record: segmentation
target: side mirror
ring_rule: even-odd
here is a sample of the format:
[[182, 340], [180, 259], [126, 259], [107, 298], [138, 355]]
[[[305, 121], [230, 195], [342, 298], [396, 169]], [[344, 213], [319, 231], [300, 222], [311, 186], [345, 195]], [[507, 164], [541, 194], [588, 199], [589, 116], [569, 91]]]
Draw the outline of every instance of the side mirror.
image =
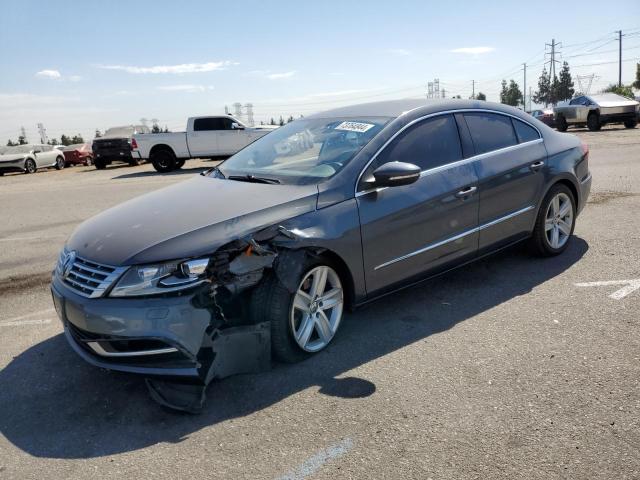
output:
[[234, 121], [231, 125], [231, 128], [237, 130], [243, 130], [244, 128], [243, 126], [235, 122]]
[[406, 185], [414, 183], [420, 178], [421, 170], [418, 166], [408, 163], [395, 161], [386, 163], [378, 167], [373, 173], [373, 187], [390, 187]]

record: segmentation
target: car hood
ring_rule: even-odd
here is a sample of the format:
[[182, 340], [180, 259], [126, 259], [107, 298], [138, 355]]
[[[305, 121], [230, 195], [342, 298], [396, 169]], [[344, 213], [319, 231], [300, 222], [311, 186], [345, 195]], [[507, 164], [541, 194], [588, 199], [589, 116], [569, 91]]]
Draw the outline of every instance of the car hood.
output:
[[77, 228], [68, 241], [67, 248], [76, 251], [77, 255], [96, 262], [114, 266], [149, 263], [210, 254], [228, 242], [269, 226], [316, 209], [318, 191], [315, 185], [299, 186], [259, 184], [198, 176], [190, 180], [141, 196], [110, 209], [84, 222]]

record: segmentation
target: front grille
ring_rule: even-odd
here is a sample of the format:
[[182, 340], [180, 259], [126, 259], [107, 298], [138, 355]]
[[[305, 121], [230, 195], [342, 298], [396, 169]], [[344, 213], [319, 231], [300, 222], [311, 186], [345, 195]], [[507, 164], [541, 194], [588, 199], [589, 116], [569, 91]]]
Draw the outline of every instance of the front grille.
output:
[[[105, 292], [120, 276], [125, 271], [127, 267], [115, 267], [97, 263], [76, 256], [71, 252], [63, 251], [60, 256], [56, 270], [57, 274], [68, 287], [80, 295], [90, 298], [94, 298], [101, 297]], [[74, 258], [69, 258], [73, 255]]]

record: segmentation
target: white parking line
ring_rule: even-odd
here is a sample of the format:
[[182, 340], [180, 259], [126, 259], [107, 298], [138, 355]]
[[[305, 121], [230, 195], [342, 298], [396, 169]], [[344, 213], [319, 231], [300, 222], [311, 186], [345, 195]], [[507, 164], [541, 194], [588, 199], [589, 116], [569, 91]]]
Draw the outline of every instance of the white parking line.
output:
[[28, 325], [37, 325], [48, 324], [52, 322], [52, 319], [35, 319], [33, 320], [14, 321], [6, 322], [1, 322], [0, 327], [25, 326]]
[[609, 297], [616, 300], [620, 300], [640, 288], [640, 279], [633, 279], [629, 280], [618, 280], [602, 281], [588, 282], [576, 283], [575, 285], [579, 287], [587, 287], [610, 286], [614, 286], [625, 285], [611, 294], [610, 293]]
[[318, 452], [304, 462], [293, 470], [278, 479], [279, 480], [301, 480], [317, 472], [324, 464], [345, 454], [353, 447], [353, 441], [349, 438], [345, 438], [345, 439]]
[[0, 238], [0, 242], [5, 242], [26, 241], [40, 240], [44, 241], [50, 238], [55, 237], [65, 237], [68, 235], [62, 234], [47, 234], [46, 236], [44, 235], [37, 236], [19, 237], [4, 238]]

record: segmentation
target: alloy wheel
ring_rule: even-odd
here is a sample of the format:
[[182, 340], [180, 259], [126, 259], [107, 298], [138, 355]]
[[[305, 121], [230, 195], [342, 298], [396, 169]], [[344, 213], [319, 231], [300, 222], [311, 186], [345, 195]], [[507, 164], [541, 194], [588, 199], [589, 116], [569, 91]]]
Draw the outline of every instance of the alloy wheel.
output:
[[560, 192], [551, 199], [547, 208], [545, 219], [545, 234], [547, 242], [552, 248], [557, 249], [563, 247], [568, 240], [572, 231], [574, 214], [572, 201], [567, 194]]
[[298, 287], [293, 300], [290, 313], [290, 323], [294, 339], [300, 348], [308, 352], [317, 352], [328, 345], [338, 329], [342, 317], [344, 301], [343, 290], [339, 276], [332, 268], [322, 265], [311, 269], [303, 278]]

